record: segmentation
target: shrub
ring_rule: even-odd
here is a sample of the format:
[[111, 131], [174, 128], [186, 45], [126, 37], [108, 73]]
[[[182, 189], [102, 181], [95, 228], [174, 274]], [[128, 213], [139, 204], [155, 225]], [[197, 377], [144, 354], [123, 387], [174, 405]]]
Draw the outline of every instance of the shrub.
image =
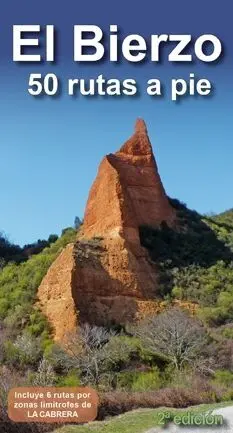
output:
[[155, 390], [161, 388], [163, 384], [159, 370], [155, 367], [152, 371], [139, 373], [136, 376], [133, 381], [132, 387], [131, 389], [136, 392], [141, 391], [146, 391]]
[[173, 297], [177, 299], [182, 299], [183, 297], [183, 289], [180, 287], [175, 286], [172, 290], [172, 297]]
[[216, 396], [215, 392], [207, 394], [207, 390], [194, 389], [172, 388], [165, 388], [157, 391], [137, 392], [109, 392], [100, 395], [100, 403], [98, 415], [98, 419], [103, 419], [109, 416], [113, 416], [140, 408], [155, 408], [165, 406], [165, 407], [184, 408], [195, 405], [206, 403], [211, 403], [216, 401]]
[[131, 361], [139, 358], [140, 345], [140, 341], [136, 338], [135, 338], [122, 335], [118, 336], [112, 336], [106, 346], [108, 368], [115, 370], [113, 371], [118, 371], [130, 364]]
[[38, 386], [46, 387], [47, 386], [52, 386], [54, 385], [56, 381], [56, 377], [52, 366], [46, 359], [47, 358], [43, 358], [39, 363], [37, 371], [34, 376], [33, 381], [33, 385]]
[[7, 313], [7, 312], [9, 308], [10, 307], [9, 302], [8, 300], [3, 298], [4, 299], [0, 299], [0, 319], [2, 319], [6, 317]]
[[63, 387], [76, 387], [80, 386], [80, 379], [77, 371], [71, 371], [65, 376], [61, 376], [57, 378], [56, 386]]
[[117, 386], [116, 384], [117, 389], [127, 391], [132, 391], [136, 392], [143, 391], [148, 391], [157, 389], [161, 388], [164, 382], [160, 372], [158, 368], [154, 367], [151, 371], [130, 371], [122, 372], [117, 375]]
[[214, 382], [218, 384], [223, 385], [227, 387], [233, 387], [233, 373], [229, 371], [225, 370], [217, 370], [214, 375]]
[[10, 340], [6, 340], [3, 345], [3, 361], [8, 365], [16, 368], [17, 369], [24, 369], [29, 366], [32, 367], [36, 365], [42, 354], [42, 351], [40, 345], [40, 340], [33, 338], [27, 334], [23, 334], [18, 336], [14, 343]]
[[195, 359], [199, 356], [207, 340], [205, 330], [200, 322], [193, 317], [189, 317], [188, 312], [178, 308], [173, 308], [156, 315], [151, 316], [143, 321], [136, 327], [135, 332], [145, 346], [153, 352], [158, 353], [162, 353], [177, 370], [180, 370], [186, 366], [193, 363]]
[[222, 334], [225, 338], [229, 339], [233, 339], [233, 326], [229, 327], [227, 327], [223, 329], [222, 330]]
[[[15, 337], [25, 331], [29, 335], [34, 338], [40, 337], [40, 347], [44, 350], [51, 344], [49, 335], [50, 331], [47, 321], [35, 306], [37, 290], [48, 269], [58, 255], [67, 244], [75, 240], [77, 235], [75, 229], [67, 229], [63, 235], [48, 247], [44, 249], [40, 254], [34, 255], [27, 261], [18, 265], [14, 263], [9, 264], [0, 271], [0, 320], [4, 322], [4, 326], [9, 330], [8, 340], [5, 345], [5, 354], [6, 362], [15, 365], [28, 363], [23, 359], [22, 354], [13, 343]], [[55, 241], [54, 237], [49, 241]]]
[[233, 400], [233, 390], [228, 390], [230, 391], [225, 392], [222, 397], [222, 401], [228, 401], [226, 402], [231, 401]]

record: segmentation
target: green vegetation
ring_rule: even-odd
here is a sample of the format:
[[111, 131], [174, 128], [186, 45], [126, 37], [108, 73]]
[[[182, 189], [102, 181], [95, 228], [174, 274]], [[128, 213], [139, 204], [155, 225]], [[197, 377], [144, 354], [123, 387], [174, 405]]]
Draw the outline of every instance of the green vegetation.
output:
[[44, 248], [48, 247], [58, 239], [58, 236], [53, 234], [49, 236], [48, 240], [39, 240], [34, 243], [25, 245], [21, 248], [20, 246], [12, 244], [6, 237], [3, 233], [0, 232], [0, 269], [4, 267], [8, 262], [20, 263], [27, 260], [30, 257], [35, 254], [39, 254]]
[[134, 376], [132, 382], [131, 390], [135, 392], [148, 391], [159, 389], [162, 387], [162, 383], [161, 374], [158, 368], [154, 367], [151, 371], [139, 373], [134, 373]]
[[171, 204], [176, 208], [178, 218], [177, 229], [173, 230], [163, 223], [159, 230], [148, 227], [140, 227], [141, 242], [148, 250], [153, 261], [157, 263], [161, 271], [160, 284], [160, 297], [169, 300], [174, 298], [199, 304], [200, 317], [211, 326], [226, 324], [233, 319], [233, 210], [229, 211], [217, 216], [203, 217], [196, 212], [188, 209], [177, 200], [171, 200]]
[[[30, 306], [35, 299], [36, 292], [40, 284], [48, 269], [57, 256], [68, 243], [74, 241], [75, 235], [75, 231], [71, 229], [66, 231], [57, 241], [50, 246], [44, 249], [42, 253], [33, 256], [27, 261], [19, 265], [15, 263], [11, 263], [3, 268], [0, 273], [0, 306], [1, 304], [0, 315], [1, 320], [5, 319], [9, 320], [10, 316], [17, 316], [17, 322], [21, 319], [17, 313], [16, 309], [21, 305], [26, 312], [28, 306]], [[37, 317], [37, 313], [32, 313], [30, 319], [32, 327], [31, 329], [32, 333], [37, 332], [36, 327]], [[39, 328], [38, 331], [40, 333]]]
[[[5, 362], [9, 363], [13, 365], [31, 364], [39, 359], [48, 346], [52, 344], [49, 334], [49, 327], [45, 318], [35, 306], [37, 290], [42, 280], [50, 266], [58, 255], [67, 244], [75, 240], [76, 234], [75, 229], [68, 229], [64, 231], [62, 236], [39, 254], [34, 255], [25, 262], [18, 264], [13, 262], [8, 264], [0, 270], [0, 322], [6, 336], [4, 344], [3, 354]], [[21, 334], [30, 345], [30, 349], [29, 353], [23, 353], [24, 344], [19, 345], [15, 345], [16, 338], [20, 338]], [[30, 353], [34, 353], [35, 358], [29, 362]], [[39, 348], [32, 350], [33, 344]]]
[[22, 251], [20, 247], [9, 242], [7, 238], [3, 235], [5, 234], [0, 233], [0, 270], [8, 261], [12, 260], [16, 261], [20, 261], [21, 257], [21, 253]]
[[[154, 427], [158, 427], [160, 423], [161, 419], [161, 413], [167, 413], [168, 409], [162, 408], [151, 410], [146, 409], [133, 411], [107, 421], [99, 422], [95, 422], [82, 426], [75, 425], [67, 426], [63, 427], [55, 430], [54, 433], [141, 433], [145, 431]], [[189, 412], [197, 414], [204, 414], [214, 410], [215, 409], [223, 405], [202, 405], [202, 406], [193, 408], [189, 408]], [[188, 412], [187, 410], [179, 410], [169, 409], [169, 413], [171, 414], [170, 422], [176, 415], [186, 415]]]
[[[0, 265], [0, 386], [4, 391], [0, 398], [0, 414], [9, 388], [16, 385], [44, 385], [67, 386], [89, 385], [97, 389], [100, 396], [99, 419], [140, 408], [179, 407], [203, 403], [233, 400], [233, 210], [214, 216], [201, 216], [176, 200], [171, 200], [171, 204], [175, 207], [178, 217], [175, 230], [162, 223], [161, 228], [140, 227], [141, 244], [148, 249], [151, 259], [160, 271], [159, 296], [168, 308], [160, 314], [141, 321], [138, 325], [131, 325], [105, 328], [84, 324], [66, 340], [66, 348], [53, 343], [48, 323], [36, 306], [37, 289], [50, 266], [65, 246], [76, 239], [77, 233], [75, 229], [66, 229], [60, 238], [50, 237], [46, 245], [41, 241], [19, 250], [6, 241], [2, 241], [2, 261]], [[141, 410], [103, 423], [94, 423], [89, 426], [64, 427], [59, 433], [96, 431], [98, 433], [106, 431], [136, 433], [156, 425], [158, 412]], [[98, 261], [102, 251], [101, 238], [76, 242], [74, 252], [79, 261], [90, 256]], [[192, 315], [173, 305], [176, 299], [195, 307]], [[77, 218], [76, 227], [81, 224]]]

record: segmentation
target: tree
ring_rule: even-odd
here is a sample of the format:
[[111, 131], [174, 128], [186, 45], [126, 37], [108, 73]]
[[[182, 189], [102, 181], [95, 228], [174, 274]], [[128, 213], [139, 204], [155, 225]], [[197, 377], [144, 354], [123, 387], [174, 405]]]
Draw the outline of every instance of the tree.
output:
[[70, 356], [69, 367], [79, 369], [82, 375], [82, 380], [83, 384], [92, 384], [98, 389], [101, 383], [104, 379], [108, 379], [111, 374], [108, 368], [109, 353], [107, 349], [107, 344], [115, 334], [115, 332], [102, 327], [92, 326], [85, 324], [76, 331], [76, 332], [69, 335], [66, 340], [65, 347]]
[[77, 216], [76, 215], [74, 222], [74, 227], [77, 231], [79, 229], [82, 224], [82, 220]]
[[22, 382], [22, 378], [13, 370], [8, 369], [6, 366], [0, 366], [0, 423], [1, 425], [2, 415], [7, 415], [7, 400], [10, 389], [19, 386]]
[[6, 261], [3, 259], [5, 258], [0, 257], [0, 270], [3, 269], [4, 265], [5, 267]]
[[146, 320], [137, 327], [135, 333], [142, 341], [145, 346], [151, 351], [156, 353], [160, 352], [167, 357], [177, 370], [181, 370], [185, 365], [190, 364], [199, 356], [206, 340], [205, 332], [199, 321], [191, 317], [185, 311], [175, 308], [154, 316], [153, 316]]
[[46, 386], [50, 386], [54, 385], [56, 378], [53, 368], [49, 362], [44, 358], [40, 361], [33, 383], [36, 386], [41, 386], [45, 387]]
[[58, 235], [54, 234], [51, 234], [48, 239], [48, 243], [51, 244], [57, 241], [58, 239]]
[[4, 328], [2, 323], [1, 322], [0, 320], [0, 364], [2, 364], [4, 357], [4, 345], [6, 341], [7, 335], [5, 328]]
[[28, 364], [33, 365], [36, 363], [39, 358], [41, 354], [40, 341], [39, 339], [34, 338], [28, 334], [24, 333], [24, 334], [18, 336], [15, 342], [14, 343], [14, 347], [17, 349], [18, 353], [18, 357], [22, 367], [23, 366], [28, 365]]
[[11, 243], [7, 238], [4, 233], [0, 232], [0, 256], [1, 260], [0, 269], [6, 263], [10, 261], [13, 261], [18, 262], [22, 261], [22, 250], [20, 246]]

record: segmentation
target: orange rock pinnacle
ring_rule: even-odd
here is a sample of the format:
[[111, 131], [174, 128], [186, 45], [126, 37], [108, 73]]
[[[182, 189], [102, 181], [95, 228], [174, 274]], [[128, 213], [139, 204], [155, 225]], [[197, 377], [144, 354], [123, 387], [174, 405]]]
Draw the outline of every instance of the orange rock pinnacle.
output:
[[100, 165], [97, 177], [91, 189], [85, 212], [84, 223], [84, 232], [86, 236], [104, 235], [108, 232], [120, 232], [124, 230], [125, 234], [133, 229], [137, 230], [140, 225], [158, 226], [164, 220], [171, 226], [174, 219], [174, 211], [169, 203], [160, 178], [145, 123], [142, 119], [138, 119], [135, 126], [135, 131], [132, 137], [122, 146], [118, 152], [106, 156]]
[[135, 320], [142, 315], [147, 314], [157, 310], [158, 290], [158, 269], [149, 259], [147, 251], [141, 246], [139, 236], [139, 228], [142, 224], [157, 227], [164, 221], [171, 226], [175, 220], [175, 211], [171, 206], [165, 193], [158, 171], [145, 123], [142, 119], [137, 119], [134, 135], [114, 154], [107, 155], [101, 163], [97, 175], [90, 192], [86, 208], [82, 233], [75, 245], [68, 245], [52, 265], [39, 288], [38, 297], [42, 311], [46, 315], [54, 330], [54, 336], [56, 340], [63, 340], [67, 331], [71, 331], [81, 322], [87, 322], [97, 325], [122, 324]]

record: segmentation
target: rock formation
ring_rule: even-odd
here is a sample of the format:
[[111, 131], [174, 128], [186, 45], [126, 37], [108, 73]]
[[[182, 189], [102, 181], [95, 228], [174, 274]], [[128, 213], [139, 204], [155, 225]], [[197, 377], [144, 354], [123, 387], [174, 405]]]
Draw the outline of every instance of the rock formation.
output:
[[84, 232], [86, 236], [108, 236], [120, 234], [125, 238], [135, 239], [138, 243], [138, 227], [141, 225], [159, 225], [162, 221], [166, 221], [170, 226], [174, 219], [174, 214], [173, 210], [169, 204], [160, 178], [150, 142], [147, 133], [146, 125], [142, 119], [136, 121], [135, 132], [131, 138], [124, 144], [118, 152], [106, 156], [100, 165], [97, 177], [91, 189], [86, 209], [84, 220]]
[[113, 324], [123, 324], [158, 309], [158, 274], [155, 264], [151, 263], [146, 250], [140, 245], [139, 232], [139, 226], [148, 225], [158, 227], [163, 221], [172, 226], [175, 222], [175, 213], [168, 200], [161, 181], [144, 121], [137, 120], [134, 134], [116, 153], [107, 155], [100, 164], [99, 170], [90, 192], [85, 213], [82, 231], [75, 245], [68, 245], [51, 267], [39, 288], [38, 295], [41, 307], [54, 329], [55, 339], [62, 340], [66, 332], [72, 330], [78, 322], [88, 322], [100, 325]]

